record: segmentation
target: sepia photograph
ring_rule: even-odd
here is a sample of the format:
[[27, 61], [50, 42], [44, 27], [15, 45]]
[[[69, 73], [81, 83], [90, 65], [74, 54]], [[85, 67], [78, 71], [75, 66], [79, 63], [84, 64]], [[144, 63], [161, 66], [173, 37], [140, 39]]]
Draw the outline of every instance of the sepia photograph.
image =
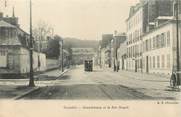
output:
[[[10, 109], [16, 108], [14, 102], [6, 104], [5, 101], [18, 101], [19, 105], [24, 101], [28, 101], [30, 105], [35, 103], [37, 109], [40, 102], [54, 101], [50, 105], [66, 101], [90, 101], [88, 106], [67, 106], [71, 103], [60, 107], [66, 110], [76, 110], [81, 109], [85, 110], [96, 109], [96, 110], [117, 109], [123, 110], [130, 109], [129, 105], [131, 100], [138, 103], [141, 101], [148, 107], [147, 101], [154, 101], [150, 104], [173, 106], [172, 110], [174, 110], [174, 105], [178, 106], [181, 99], [180, 91], [181, 77], [181, 0], [0, 0], [0, 113]], [[110, 106], [103, 106], [107, 101], [121, 101], [124, 105], [118, 105]], [[173, 117], [179, 117], [178, 111]], [[92, 101], [102, 102], [97, 105]], [[15, 107], [8, 107], [11, 103]], [[93, 102], [96, 106], [90, 106]], [[0, 117], [7, 117], [0, 114]], [[125, 102], [129, 103], [127, 107]], [[135, 106], [135, 103], [130, 104]]]

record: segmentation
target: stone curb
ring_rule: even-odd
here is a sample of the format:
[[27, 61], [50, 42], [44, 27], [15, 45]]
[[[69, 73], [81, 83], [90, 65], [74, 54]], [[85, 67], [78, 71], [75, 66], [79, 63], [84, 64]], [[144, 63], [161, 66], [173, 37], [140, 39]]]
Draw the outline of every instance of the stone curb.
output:
[[13, 100], [18, 100], [27, 95], [31, 93], [40, 89], [40, 87], [36, 87], [20, 95], [13, 98]]
[[59, 75], [56, 79], [56, 80], [60, 78], [59, 77], [63, 76], [64, 74], [70, 70], [71, 69], [67, 69]]
[[[13, 98], [11, 99], [15, 100], [18, 100], [31, 93], [40, 89], [40, 87], [36, 87], [24, 93]], [[56, 80], [60, 77], [65, 73], [69, 71], [71, 69], [67, 69], [59, 75], [56, 79]]]

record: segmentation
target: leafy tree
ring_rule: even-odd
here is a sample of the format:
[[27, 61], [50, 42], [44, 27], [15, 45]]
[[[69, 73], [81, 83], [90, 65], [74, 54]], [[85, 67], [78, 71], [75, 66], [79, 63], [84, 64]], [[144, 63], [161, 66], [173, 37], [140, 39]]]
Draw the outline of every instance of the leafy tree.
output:
[[46, 51], [47, 57], [50, 58], [57, 58], [57, 60], [60, 54], [60, 47], [59, 42], [63, 39], [59, 36], [57, 35], [53, 37], [55, 38], [48, 41], [48, 47]]

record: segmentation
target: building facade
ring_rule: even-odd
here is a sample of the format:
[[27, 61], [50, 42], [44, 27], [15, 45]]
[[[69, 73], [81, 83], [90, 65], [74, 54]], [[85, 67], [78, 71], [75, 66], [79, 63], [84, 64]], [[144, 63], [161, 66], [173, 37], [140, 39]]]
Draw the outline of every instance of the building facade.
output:
[[95, 52], [93, 48], [72, 48], [72, 57], [73, 61], [72, 59], [73, 64], [75, 64], [80, 65], [84, 63], [84, 60], [91, 59], [93, 59]]
[[173, 68], [177, 67], [176, 66], [176, 26], [176, 22], [173, 20], [169, 20], [171, 21], [166, 22], [143, 36], [144, 53], [143, 54], [143, 68], [144, 72], [148, 73], [152, 73], [167, 74], [167, 75], [172, 73]]
[[126, 62], [127, 54], [126, 55], [127, 49], [127, 44], [126, 39], [124, 42], [120, 44], [120, 48], [119, 46], [117, 53], [118, 53], [118, 58], [120, 70], [127, 70], [127, 66]]
[[126, 34], [124, 33], [117, 33], [117, 32], [116, 30], [113, 38], [111, 42], [112, 50], [111, 48], [111, 52], [112, 58], [111, 56], [112, 63], [112, 67], [114, 71], [118, 71], [120, 68], [120, 62], [118, 54], [122, 54], [118, 52], [119, 48], [120, 48], [121, 50], [120, 45], [126, 41]]
[[[29, 49], [30, 41], [29, 34], [20, 29], [19, 25], [14, 24], [13, 22], [15, 22], [18, 20], [15, 17], [10, 17], [10, 20], [7, 20], [7, 16], [4, 21], [3, 19], [3, 15], [0, 16], [2, 16], [0, 22], [0, 75], [7, 75], [5, 74], [11, 75], [11, 74], [21, 75], [29, 73], [30, 69], [30, 56]], [[41, 71], [45, 71], [46, 69], [46, 58], [45, 54], [39, 53], [35, 51], [33, 53], [33, 67], [35, 72]], [[13, 21], [13, 18], [14, 18], [15, 21]]]
[[142, 71], [142, 39], [141, 37], [145, 31], [144, 30], [145, 25], [144, 22], [145, 22], [144, 15], [144, 4], [142, 4], [140, 3], [130, 9], [130, 13], [129, 17], [126, 22], [127, 24], [127, 63], [125, 63], [129, 66], [127, 66], [127, 70], [138, 72], [136, 71]]
[[108, 67], [106, 68], [110, 67], [109, 68], [112, 66], [111, 59], [112, 61], [111, 54], [111, 46], [112, 48], [111, 43], [112, 38], [113, 40], [113, 34], [103, 34], [102, 37], [102, 39], [99, 44], [98, 50], [98, 54], [99, 58], [98, 57], [99, 61], [98, 59], [99, 63], [99, 66], [102, 68]]
[[102, 68], [109, 68], [111, 65], [111, 51], [109, 45], [105, 48], [102, 48], [101, 51], [101, 64]]
[[127, 69], [131, 71], [140, 72], [138, 71], [143, 72], [143, 41], [142, 36], [147, 33], [153, 30], [158, 27], [158, 26], [163, 24], [169, 20], [173, 19], [174, 9], [173, 4], [173, 0], [141, 0], [140, 3], [136, 4], [136, 5], [131, 7], [130, 10], [129, 18], [126, 20], [127, 26], [127, 39], [128, 37], [127, 44]]

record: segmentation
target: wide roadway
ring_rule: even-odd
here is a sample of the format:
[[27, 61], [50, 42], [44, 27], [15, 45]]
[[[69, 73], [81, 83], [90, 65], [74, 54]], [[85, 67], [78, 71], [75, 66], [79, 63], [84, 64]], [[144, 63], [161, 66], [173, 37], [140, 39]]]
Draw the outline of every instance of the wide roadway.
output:
[[40, 89], [32, 93], [25, 97], [23, 98], [26, 99], [53, 99], [74, 100], [91, 100], [89, 99], [96, 100], [100, 100], [104, 99], [109, 100], [136, 100], [134, 99], [140, 100], [149, 99], [153, 99], [152, 97], [144, 95], [143, 93], [139, 92], [132, 88], [125, 86], [121, 81], [123, 76], [119, 75], [113, 73], [115, 72], [107, 72], [109, 71], [102, 69], [96, 68], [95, 67], [93, 72], [85, 72], [83, 66], [76, 66], [78, 67], [72, 69], [67, 72], [61, 77], [55, 80], [51, 80], [51, 76], [47, 79], [43, 80], [43, 77], [40, 82], [39, 80], [39, 84], [41, 87]]

